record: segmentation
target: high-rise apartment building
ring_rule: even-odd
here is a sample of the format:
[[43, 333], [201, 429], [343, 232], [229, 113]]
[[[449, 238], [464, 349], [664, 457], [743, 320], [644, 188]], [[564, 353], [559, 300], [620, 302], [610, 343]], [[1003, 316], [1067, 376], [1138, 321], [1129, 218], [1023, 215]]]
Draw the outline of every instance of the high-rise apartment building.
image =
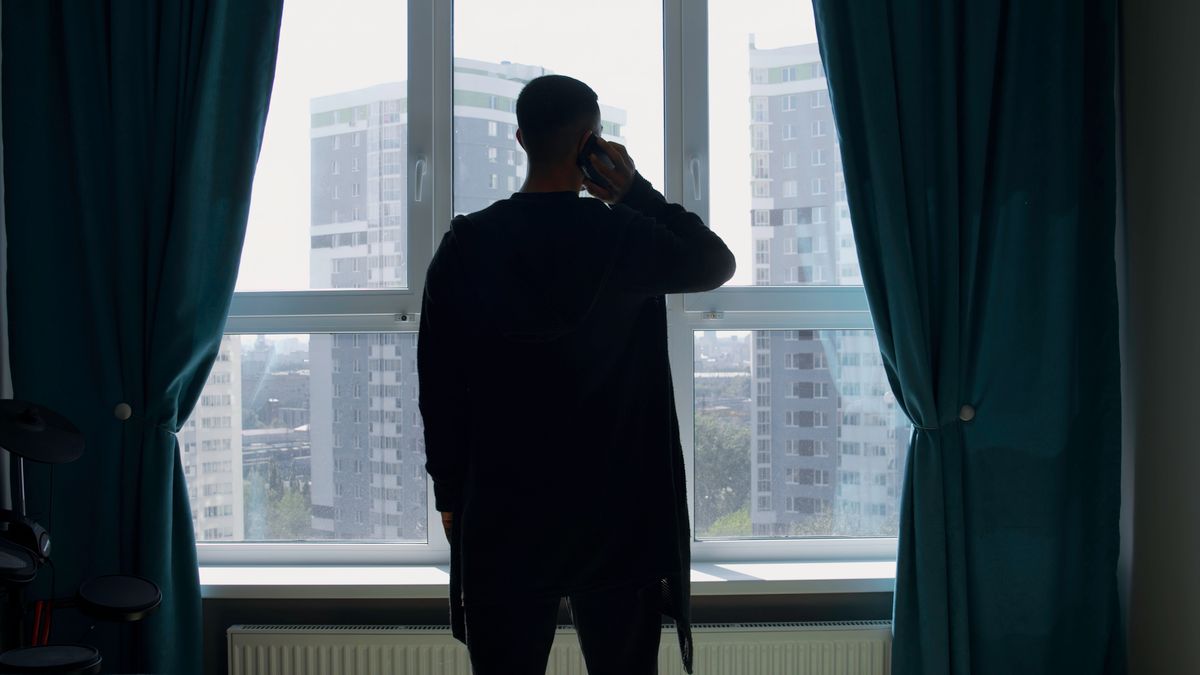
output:
[[197, 540], [240, 540], [244, 538], [244, 517], [242, 483], [242, 429], [241, 348], [238, 336], [225, 336], [201, 396], [192, 414], [178, 435], [183, 468], [187, 482]]
[[[897, 499], [908, 425], [890, 397], [873, 332], [858, 330], [754, 331], [752, 348], [751, 521], [754, 536], [894, 533]], [[754, 285], [853, 285], [862, 283], [851, 228], [836, 132], [817, 44], [758, 50], [750, 37], [751, 224]]]
[[[310, 340], [311, 394], [309, 425], [312, 454], [312, 508], [314, 536], [338, 539], [425, 540], [427, 533], [423, 435], [417, 406], [416, 333], [313, 335]], [[406, 86], [400, 81], [313, 99], [311, 106], [311, 163], [310, 288], [402, 288], [409, 283], [405, 246], [408, 223], [406, 204], [408, 172]], [[526, 82], [549, 71], [537, 66], [456, 59], [454, 93], [454, 211], [461, 214], [478, 210], [519, 190], [527, 172], [526, 159], [516, 140], [515, 100]], [[604, 136], [620, 141], [625, 112], [601, 105]]]

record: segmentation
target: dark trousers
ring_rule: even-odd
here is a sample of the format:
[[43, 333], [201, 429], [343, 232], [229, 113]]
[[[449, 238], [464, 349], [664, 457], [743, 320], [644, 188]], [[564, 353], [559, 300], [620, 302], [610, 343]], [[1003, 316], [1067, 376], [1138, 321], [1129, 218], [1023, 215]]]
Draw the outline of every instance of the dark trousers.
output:
[[[659, 582], [648, 585], [638, 585], [568, 596], [568, 604], [589, 675], [655, 675], [661, 631], [661, 601]], [[474, 675], [545, 675], [558, 618], [559, 598], [519, 598], [504, 602], [465, 603], [467, 642]]]

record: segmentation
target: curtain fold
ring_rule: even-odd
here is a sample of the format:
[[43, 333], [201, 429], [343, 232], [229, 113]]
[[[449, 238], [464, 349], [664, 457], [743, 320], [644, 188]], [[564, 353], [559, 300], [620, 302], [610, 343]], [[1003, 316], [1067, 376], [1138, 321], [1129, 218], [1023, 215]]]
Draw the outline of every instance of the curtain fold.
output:
[[894, 614], [893, 672], [898, 675], [1124, 673], [1125, 664], [1116, 592], [1119, 498], [1119, 372], [1114, 251], [1115, 203], [1114, 0], [856, 2], [813, 0], [818, 32], [840, 139], [844, 174], [862, 273], [891, 387], [914, 425], [903, 490]]
[[[53, 636], [97, 645], [104, 656], [106, 671], [197, 673], [201, 670], [200, 602], [191, 508], [174, 435], [196, 403], [218, 349], [237, 274], [252, 185], [274, 73], [282, 0], [200, 0], [73, 2], [66, 0], [4, 0], [3, 11], [4, 174], [9, 245], [9, 311], [14, 396], [38, 402], [64, 413], [85, 432], [87, 449], [80, 461], [55, 468], [51, 492], [47, 472], [30, 467], [31, 507], [42, 514], [55, 538], [53, 583], [60, 597], [88, 577], [114, 573], [139, 574], [159, 583], [165, 600], [157, 613], [130, 628], [101, 627], [94, 634]], [[124, 422], [113, 414], [118, 403], [128, 403], [134, 415]], [[40, 593], [51, 592], [42, 573]]]

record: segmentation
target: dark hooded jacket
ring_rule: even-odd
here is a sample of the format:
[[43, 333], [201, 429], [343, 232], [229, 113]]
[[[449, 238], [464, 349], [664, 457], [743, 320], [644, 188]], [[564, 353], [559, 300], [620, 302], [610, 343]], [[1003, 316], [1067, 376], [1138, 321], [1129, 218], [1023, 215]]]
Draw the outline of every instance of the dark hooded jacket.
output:
[[635, 582], [661, 582], [665, 613], [676, 620], [685, 665], [691, 673], [689, 606], [690, 530], [687, 514], [685, 475], [668, 360], [664, 294], [710, 290], [732, 277], [735, 262], [731, 251], [697, 216], [666, 200], [639, 175], [625, 200], [613, 206], [569, 192], [518, 193], [479, 212], [455, 218], [427, 272], [418, 346], [421, 413], [424, 421], [428, 473], [433, 477], [437, 510], [455, 513], [451, 544], [451, 610], [455, 636], [464, 640], [463, 604], [534, 595], [555, 597]]

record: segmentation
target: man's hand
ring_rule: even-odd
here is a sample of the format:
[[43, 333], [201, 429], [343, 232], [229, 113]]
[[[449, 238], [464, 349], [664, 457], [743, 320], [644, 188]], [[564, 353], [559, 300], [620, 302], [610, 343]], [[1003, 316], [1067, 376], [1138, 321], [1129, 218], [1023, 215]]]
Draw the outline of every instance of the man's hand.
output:
[[453, 512], [440, 512], [444, 530], [447, 541], [451, 541], [451, 531], [453, 523]]
[[611, 168], [601, 161], [593, 161], [593, 167], [611, 184], [611, 189], [606, 189], [592, 182], [585, 177], [583, 182], [584, 186], [590, 194], [608, 203], [613, 203], [621, 201], [629, 191], [633, 184], [636, 171], [634, 162], [625, 148], [622, 144], [607, 141], [596, 135], [599, 148], [606, 153], [615, 166]]

